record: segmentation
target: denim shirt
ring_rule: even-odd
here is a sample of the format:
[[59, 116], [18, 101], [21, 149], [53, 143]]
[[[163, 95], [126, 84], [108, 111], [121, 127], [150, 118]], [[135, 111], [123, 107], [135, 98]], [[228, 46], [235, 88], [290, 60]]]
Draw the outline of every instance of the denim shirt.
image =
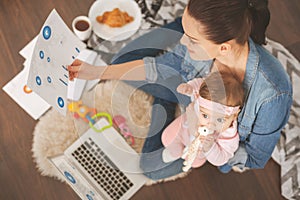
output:
[[[263, 168], [270, 158], [275, 146], [279, 139], [282, 128], [284, 127], [288, 120], [292, 103], [292, 87], [291, 82], [286, 72], [278, 60], [274, 57], [263, 47], [254, 43], [250, 38], [249, 40], [249, 52], [243, 84], [245, 95], [245, 103], [238, 117], [238, 130], [240, 138], [240, 145], [233, 158], [228, 161], [229, 162], [219, 169], [224, 172], [228, 172], [232, 166], [236, 166], [242, 169], [245, 167], [254, 168]], [[185, 46], [178, 44], [172, 51], [155, 58], [151, 57], [147, 57], [143, 59], [145, 64], [146, 78], [149, 82], [161, 83], [166, 81], [172, 77], [176, 77], [179, 81], [170, 87], [176, 91], [176, 87], [182, 82], [186, 82], [196, 77], [205, 77], [211, 72], [212, 61], [196, 61], [191, 59]]]

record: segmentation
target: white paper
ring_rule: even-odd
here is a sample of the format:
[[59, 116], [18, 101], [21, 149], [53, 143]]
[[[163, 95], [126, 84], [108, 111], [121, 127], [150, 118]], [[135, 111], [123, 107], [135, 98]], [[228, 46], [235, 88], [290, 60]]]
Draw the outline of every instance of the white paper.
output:
[[23, 63], [25, 74], [26, 74], [25, 77], [26, 81], [28, 79], [28, 75], [29, 73], [30, 67], [32, 56], [37, 39], [37, 36], [32, 40], [19, 52], [21, 56], [22, 55], [25, 59], [25, 62]]
[[[84, 89], [87, 82], [86, 80], [79, 79], [75, 78], [73, 81], [69, 81], [68, 88], [68, 96], [67, 94], [68, 99], [75, 101], [77, 101], [80, 99]], [[77, 58], [88, 63], [93, 65], [96, 57], [97, 57], [97, 53], [94, 51], [88, 50], [86, 49], [81, 51]]]
[[19, 51], [19, 54], [25, 58], [26, 59], [31, 59], [34, 48], [37, 40], [37, 36], [27, 44], [23, 49]]
[[31, 58], [29, 58], [25, 60], [23, 64], [24, 68], [24, 70], [25, 70], [27, 75], [27, 79], [26, 80], [28, 79], [28, 75], [30, 70]]
[[23, 90], [26, 84], [27, 79], [26, 78], [26, 72], [27, 71], [23, 70], [2, 88], [17, 104], [19, 104], [32, 118], [37, 119], [51, 107], [50, 105], [39, 96], [32, 91], [31, 93], [27, 93]]
[[85, 44], [78, 39], [66, 25], [56, 11], [54, 9], [48, 17], [41, 30], [38, 36], [33, 53], [28, 78], [27, 85], [37, 94], [62, 114], [66, 116], [67, 108], [67, 100], [68, 76], [67, 65], [71, 64], [81, 50], [85, 48]]

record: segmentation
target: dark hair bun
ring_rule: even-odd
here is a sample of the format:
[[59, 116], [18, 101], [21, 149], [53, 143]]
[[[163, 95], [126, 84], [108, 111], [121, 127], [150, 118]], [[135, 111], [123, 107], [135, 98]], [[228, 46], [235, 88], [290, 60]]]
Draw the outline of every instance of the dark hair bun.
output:
[[258, 11], [261, 10], [268, 9], [268, 0], [248, 0], [248, 8], [253, 9]]

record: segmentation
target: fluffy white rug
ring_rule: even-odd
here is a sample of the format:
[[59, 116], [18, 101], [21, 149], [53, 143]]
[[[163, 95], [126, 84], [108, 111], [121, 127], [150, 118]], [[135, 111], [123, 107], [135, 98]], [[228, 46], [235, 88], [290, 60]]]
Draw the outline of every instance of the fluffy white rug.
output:
[[[92, 90], [83, 94], [82, 100], [85, 105], [96, 108], [98, 112], [108, 112], [113, 116], [119, 114], [123, 115], [127, 119], [127, 123], [135, 138], [136, 144], [132, 147], [138, 152], [140, 152], [143, 145], [144, 139], [147, 135], [150, 123], [152, 102], [153, 102], [153, 97], [120, 81], [106, 81], [99, 84]], [[53, 109], [51, 110], [41, 117], [34, 130], [33, 145], [32, 147], [33, 157], [41, 174], [45, 176], [53, 177], [64, 182], [64, 179], [57, 169], [53, 167], [48, 158], [55, 155], [62, 154], [65, 149], [69, 146], [83, 133], [89, 128], [88, 124], [79, 119], [73, 118], [72, 114], [68, 113], [66, 117], [63, 116]], [[159, 181], [149, 181], [147, 185], [164, 181], [174, 180], [177, 178], [186, 176], [186, 172], [182, 174]]]

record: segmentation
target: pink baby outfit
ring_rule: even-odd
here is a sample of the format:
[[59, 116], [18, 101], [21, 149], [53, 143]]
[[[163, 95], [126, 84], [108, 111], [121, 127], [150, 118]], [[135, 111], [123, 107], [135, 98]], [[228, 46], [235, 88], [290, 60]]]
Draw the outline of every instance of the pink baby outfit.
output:
[[[220, 166], [228, 162], [231, 157], [233, 157], [234, 153], [237, 149], [239, 144], [239, 136], [237, 132], [237, 121], [235, 120], [231, 127], [222, 132], [217, 134], [215, 142], [211, 148], [208, 152], [204, 153], [199, 149], [198, 154], [192, 165], [193, 169], [201, 166], [208, 160], [212, 164], [216, 166]], [[193, 134], [189, 133], [186, 114], [183, 114], [174, 120], [164, 131], [162, 135], [162, 143], [170, 153], [173, 158], [177, 159], [181, 157], [184, 149], [187, 146], [192, 142], [194, 138]], [[198, 92], [198, 88], [199, 89], [203, 79], [195, 79], [187, 83], [193, 86], [193, 89]]]

